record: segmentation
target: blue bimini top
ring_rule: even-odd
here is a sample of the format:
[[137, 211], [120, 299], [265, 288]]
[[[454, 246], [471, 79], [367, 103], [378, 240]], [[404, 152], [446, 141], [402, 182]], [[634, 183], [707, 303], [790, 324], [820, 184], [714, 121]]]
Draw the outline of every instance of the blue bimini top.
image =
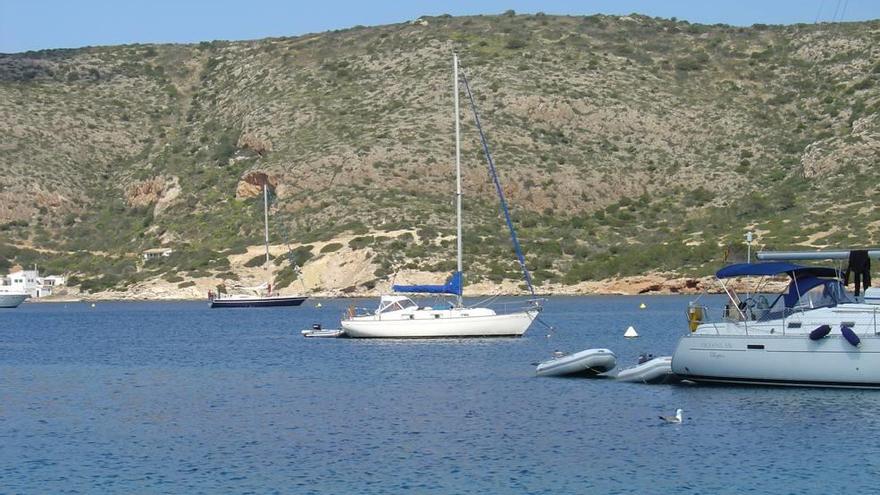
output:
[[766, 262], [764, 263], [742, 263], [729, 265], [716, 272], [716, 277], [720, 279], [744, 276], [768, 276], [786, 274], [792, 278], [809, 277], [821, 277], [842, 278], [841, 272], [837, 269], [824, 267], [814, 267], [798, 265], [786, 262]]

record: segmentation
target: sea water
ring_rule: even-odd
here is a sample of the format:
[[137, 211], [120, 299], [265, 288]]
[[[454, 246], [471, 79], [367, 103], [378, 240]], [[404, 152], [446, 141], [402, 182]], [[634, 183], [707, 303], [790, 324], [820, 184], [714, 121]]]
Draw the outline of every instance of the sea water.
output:
[[[549, 300], [539, 322], [521, 339], [394, 340], [306, 339], [299, 332], [315, 323], [334, 329], [348, 305], [373, 305], [367, 300], [309, 300], [300, 308], [209, 309], [206, 303], [30, 303], [0, 313], [0, 493], [769, 493], [875, 493], [880, 473], [880, 391], [751, 387], [646, 385], [603, 379], [538, 378], [533, 367], [557, 350], [569, 352], [604, 346], [618, 354], [618, 368], [631, 366], [643, 351], [668, 356], [686, 329], [686, 297], [651, 297], [554, 297]], [[674, 414], [676, 408], [684, 409], [683, 425], [663, 424], [657, 416]], [[630, 324], [642, 335], [636, 340], [622, 338]]]

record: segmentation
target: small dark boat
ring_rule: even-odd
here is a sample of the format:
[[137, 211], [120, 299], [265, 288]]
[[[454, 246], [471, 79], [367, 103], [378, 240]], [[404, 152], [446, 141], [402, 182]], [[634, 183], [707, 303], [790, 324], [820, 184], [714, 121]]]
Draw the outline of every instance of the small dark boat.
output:
[[210, 308], [240, 308], [263, 307], [300, 306], [307, 298], [307, 296], [284, 296], [280, 295], [266, 296], [232, 295], [228, 296], [221, 296], [210, 298]]

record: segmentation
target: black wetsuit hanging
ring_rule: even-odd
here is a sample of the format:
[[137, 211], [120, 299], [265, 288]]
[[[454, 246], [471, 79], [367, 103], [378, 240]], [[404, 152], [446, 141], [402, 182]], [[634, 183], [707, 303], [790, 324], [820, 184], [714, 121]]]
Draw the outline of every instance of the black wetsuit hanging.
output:
[[844, 285], [848, 285], [850, 272], [854, 273], [854, 278], [855, 286], [854, 295], [859, 297], [860, 291], [860, 282], [863, 282], [865, 290], [870, 286], [870, 260], [867, 250], [852, 250], [849, 255], [849, 261], [844, 280]]

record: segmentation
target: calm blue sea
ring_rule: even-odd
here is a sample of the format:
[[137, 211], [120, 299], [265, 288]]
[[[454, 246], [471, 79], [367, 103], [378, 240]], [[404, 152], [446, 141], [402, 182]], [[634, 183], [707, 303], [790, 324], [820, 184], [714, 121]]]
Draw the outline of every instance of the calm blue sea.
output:
[[[334, 328], [347, 305], [372, 306], [373, 300], [309, 300], [302, 308], [209, 310], [206, 303], [112, 303], [30, 304], [0, 312], [0, 493], [426, 493], [768, 493], [873, 493], [880, 478], [880, 391], [643, 385], [596, 379], [536, 378], [533, 365], [557, 349], [572, 352], [591, 347], [608, 347], [617, 353], [619, 368], [633, 364], [640, 353], [670, 354], [685, 328], [685, 297], [559, 297], [548, 300], [543, 320], [556, 327], [552, 337], [537, 324], [522, 339], [394, 341], [301, 338], [299, 331], [317, 322]], [[683, 425], [662, 425], [657, 417], [681, 407], [686, 418]], [[642, 337], [630, 342], [621, 336], [628, 325], [634, 325]]]

